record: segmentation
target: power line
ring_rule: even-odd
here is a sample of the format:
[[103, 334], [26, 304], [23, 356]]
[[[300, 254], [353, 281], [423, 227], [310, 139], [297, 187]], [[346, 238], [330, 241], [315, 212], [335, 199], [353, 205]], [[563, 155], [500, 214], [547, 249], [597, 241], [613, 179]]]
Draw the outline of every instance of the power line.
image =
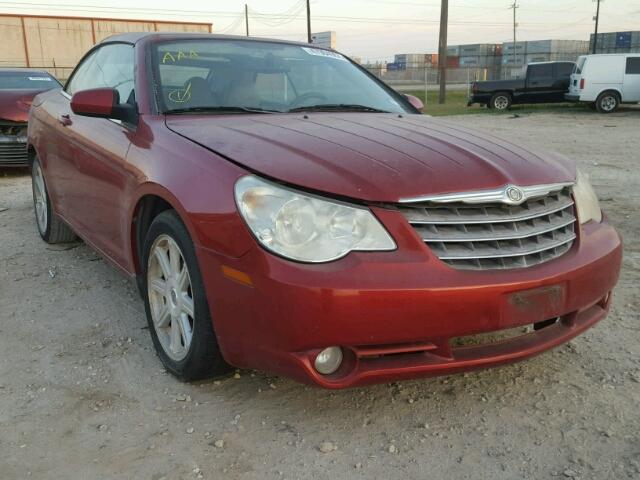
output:
[[299, 0], [286, 10], [282, 12], [273, 14], [263, 13], [251, 9], [253, 17], [257, 19], [259, 22], [271, 27], [280, 26], [292, 22], [301, 14], [305, 7], [305, 0]]
[[236, 19], [232, 21], [229, 25], [223, 28], [218, 30], [218, 33], [225, 34], [231, 33], [235, 30], [241, 25], [243, 20], [243, 16], [242, 15], [238, 15]]
[[[178, 14], [189, 17], [200, 17], [198, 16], [236, 18], [239, 12], [208, 10], [197, 10], [127, 7], [128, 8], [88, 4], [80, 5], [52, 5], [44, 3], [30, 2], [16, 2], [0, 1], [0, 5], [6, 8], [19, 9], [23, 6], [44, 8], [65, 11], [73, 10], [75, 13], [79, 8], [88, 11], [110, 11], [116, 13], [128, 14], [136, 12], [174, 16]], [[435, 20], [417, 19], [393, 17], [382, 18], [359, 16], [315, 15], [315, 19], [337, 22], [358, 23], [373, 23], [419, 25], [436, 25], [440, 23]], [[285, 11], [280, 13], [262, 13], [250, 8], [252, 18], [259, 18], [261, 22], [269, 26], [278, 26], [291, 21], [305, 9], [305, 0], [301, 0]], [[463, 26], [470, 25], [492, 27], [510, 25], [510, 23], [501, 22], [471, 21], [453, 21], [448, 24]], [[528, 25], [563, 25], [567, 22], [527, 22]]]

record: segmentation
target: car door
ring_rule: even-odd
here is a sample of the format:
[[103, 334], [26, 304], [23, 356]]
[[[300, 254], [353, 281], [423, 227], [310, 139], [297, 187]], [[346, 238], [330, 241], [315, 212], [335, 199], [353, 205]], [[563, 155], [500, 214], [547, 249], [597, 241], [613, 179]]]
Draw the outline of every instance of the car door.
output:
[[627, 102], [640, 102], [640, 56], [636, 57], [627, 57], [626, 60], [625, 72], [623, 88], [623, 96], [622, 101]]
[[73, 113], [70, 104], [71, 96], [79, 91], [95, 88], [109, 87], [118, 90], [121, 102], [135, 103], [134, 76], [134, 49], [132, 45], [123, 43], [111, 43], [100, 47], [87, 57], [72, 75], [64, 90], [65, 101], [59, 113], [60, 122], [64, 131], [63, 137], [64, 149], [60, 154], [66, 178], [64, 199], [61, 206], [63, 214], [78, 233], [118, 264], [125, 265], [125, 246], [124, 203], [123, 198], [127, 184], [133, 180], [134, 173], [125, 160], [134, 127], [115, 120], [82, 116]]
[[528, 70], [526, 91], [524, 98], [526, 99], [525, 103], [542, 103], [552, 101], [553, 97], [554, 81], [555, 81], [553, 64], [549, 63], [543, 63], [541, 64], [533, 64], [529, 65]]

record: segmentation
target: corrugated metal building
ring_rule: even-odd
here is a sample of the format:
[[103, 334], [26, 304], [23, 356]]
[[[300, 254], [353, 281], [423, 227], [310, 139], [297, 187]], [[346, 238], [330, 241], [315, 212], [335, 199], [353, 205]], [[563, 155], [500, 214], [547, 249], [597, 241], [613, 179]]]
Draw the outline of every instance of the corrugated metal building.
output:
[[25, 15], [0, 14], [0, 66], [44, 68], [61, 80], [66, 79], [82, 55], [96, 43], [108, 36], [118, 33], [141, 31], [212, 32], [212, 25], [207, 23], [176, 22], [145, 20]]

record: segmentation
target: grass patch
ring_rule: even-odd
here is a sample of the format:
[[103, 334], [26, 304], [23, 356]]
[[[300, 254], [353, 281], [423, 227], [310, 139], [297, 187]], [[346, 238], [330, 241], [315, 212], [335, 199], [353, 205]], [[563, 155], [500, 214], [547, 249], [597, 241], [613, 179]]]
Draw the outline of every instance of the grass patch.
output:
[[[429, 115], [436, 116], [471, 114], [510, 115], [514, 113], [533, 113], [537, 112], [554, 113], [569, 113], [582, 112], [587, 110], [586, 104], [577, 103], [558, 103], [526, 105], [515, 105], [506, 111], [498, 111], [486, 108], [485, 106], [475, 105], [467, 107], [467, 103], [468, 99], [466, 90], [452, 90], [447, 92], [447, 102], [439, 105], [438, 100], [439, 95], [438, 91], [429, 91], [424, 113]], [[425, 92], [417, 90], [415, 91], [402, 92], [419, 97], [424, 103]]]

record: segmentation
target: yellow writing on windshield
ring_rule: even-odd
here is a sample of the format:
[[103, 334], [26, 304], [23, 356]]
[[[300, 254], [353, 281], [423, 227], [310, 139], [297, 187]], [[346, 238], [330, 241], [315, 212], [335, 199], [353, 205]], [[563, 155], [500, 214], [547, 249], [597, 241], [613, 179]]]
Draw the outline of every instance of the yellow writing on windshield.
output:
[[189, 101], [191, 97], [191, 83], [188, 83], [184, 89], [180, 89], [171, 91], [168, 95], [169, 100], [174, 103], [185, 103]]
[[170, 63], [176, 63], [182, 60], [187, 59], [191, 59], [196, 58], [199, 56], [193, 49], [187, 52], [180, 50], [174, 53], [170, 52], [166, 52], [163, 56], [162, 61], [163, 64]]
[[166, 52], [163, 57], [162, 62], [163, 64], [168, 62], [170, 59], [171, 63], [175, 63], [175, 59], [171, 53], [172, 52]]

